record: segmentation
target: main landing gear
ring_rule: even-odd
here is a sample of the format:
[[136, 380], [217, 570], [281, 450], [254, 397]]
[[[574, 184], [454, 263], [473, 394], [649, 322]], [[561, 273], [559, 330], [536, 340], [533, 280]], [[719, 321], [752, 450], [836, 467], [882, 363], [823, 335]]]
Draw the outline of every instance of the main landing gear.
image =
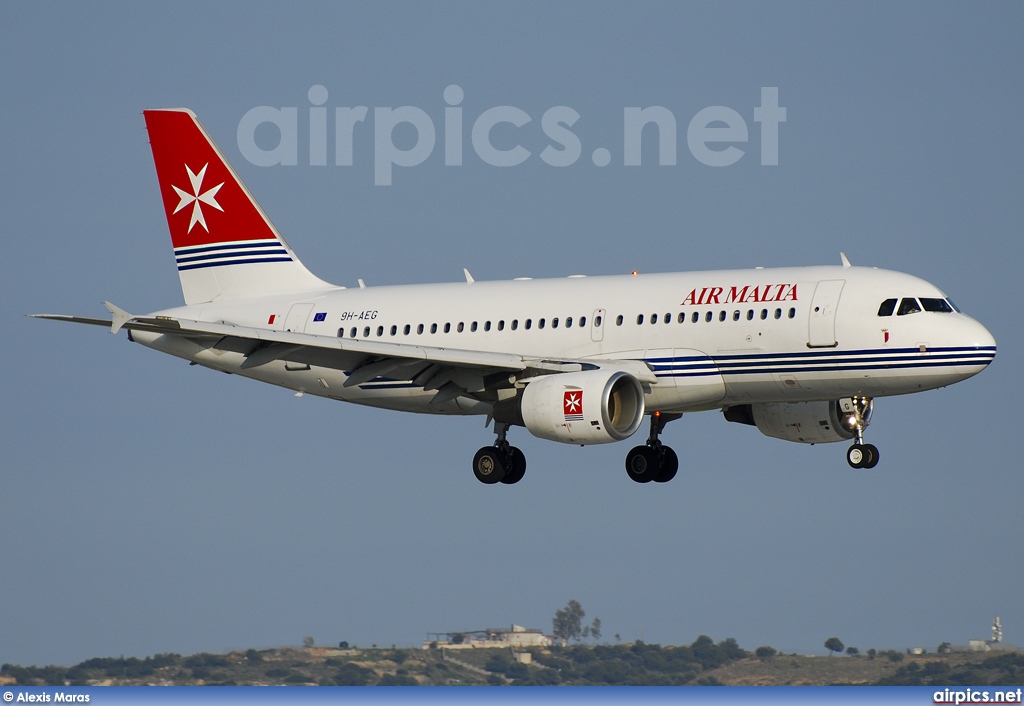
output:
[[526, 458], [523, 452], [518, 448], [510, 445], [506, 439], [509, 423], [496, 423], [497, 437], [495, 443], [491, 446], [481, 448], [476, 454], [473, 460], [473, 468], [474, 474], [479, 481], [486, 484], [502, 483], [507, 484], [514, 484], [522, 480], [526, 471]]
[[634, 481], [640, 483], [655, 482], [664, 483], [674, 479], [678, 469], [678, 458], [673, 449], [663, 444], [658, 438], [667, 423], [680, 418], [683, 414], [654, 412], [651, 416], [651, 432], [645, 445], [634, 447], [627, 455], [625, 465], [628, 476]]
[[863, 435], [865, 427], [869, 425], [873, 407], [873, 400], [866, 398], [856, 398], [848, 400], [842, 400], [841, 404], [846, 415], [843, 425], [855, 433], [855, 443], [847, 450], [847, 461], [852, 468], [859, 469], [863, 468], [867, 469], [874, 468], [879, 460], [879, 452], [876, 446], [864, 443]]

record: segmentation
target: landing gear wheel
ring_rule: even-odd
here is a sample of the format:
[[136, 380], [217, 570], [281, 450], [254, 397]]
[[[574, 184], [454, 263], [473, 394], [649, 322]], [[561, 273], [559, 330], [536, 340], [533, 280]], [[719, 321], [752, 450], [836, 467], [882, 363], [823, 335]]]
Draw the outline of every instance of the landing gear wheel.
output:
[[677, 455], [671, 447], [662, 446], [662, 450], [660, 468], [653, 480], [659, 483], [666, 483], [672, 480], [675, 476], [678, 470], [678, 459]]
[[500, 482], [506, 474], [506, 468], [501, 455], [496, 448], [492, 446], [480, 448], [473, 460], [473, 468], [474, 474], [479, 481], [486, 484], [492, 484]]
[[506, 466], [507, 470], [500, 482], [504, 484], [514, 484], [519, 482], [524, 477], [526, 470], [526, 459], [525, 454], [517, 447], [509, 446], [508, 460]]
[[869, 458], [868, 454], [865, 450], [865, 446], [861, 444], [854, 444], [847, 450], [847, 459], [848, 463], [852, 468], [857, 469], [865, 467], [865, 463]]
[[631, 480], [640, 483], [646, 483], [656, 479], [661, 465], [659, 455], [647, 445], [634, 447], [627, 455], [625, 465], [627, 473]]
[[877, 464], [879, 460], [879, 452], [876, 446], [869, 444], [862, 445], [865, 456], [865, 460], [863, 462], [862, 468], [869, 469], [874, 468]]

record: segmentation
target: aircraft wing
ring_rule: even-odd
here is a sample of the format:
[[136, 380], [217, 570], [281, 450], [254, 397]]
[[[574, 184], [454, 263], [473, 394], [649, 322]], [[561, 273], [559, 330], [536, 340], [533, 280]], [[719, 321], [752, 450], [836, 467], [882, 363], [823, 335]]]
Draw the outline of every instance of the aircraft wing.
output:
[[247, 370], [278, 360], [343, 370], [347, 373], [346, 387], [359, 385], [379, 377], [412, 382], [426, 390], [438, 391], [430, 404], [440, 404], [466, 394], [482, 393], [489, 389], [512, 386], [512, 379], [523, 381], [535, 376], [608, 367], [625, 369], [647, 384], [658, 382], [653, 372], [642, 361], [552, 359], [508, 353], [425, 346], [385, 341], [351, 339], [191, 320], [165, 316], [151, 317], [134, 316], [110, 303], [104, 302], [114, 317], [110, 320], [50, 314], [38, 314], [31, 317], [111, 327], [112, 334], [121, 330], [153, 332], [169, 336], [181, 336], [207, 348], [240, 353], [246, 357], [240, 369]]

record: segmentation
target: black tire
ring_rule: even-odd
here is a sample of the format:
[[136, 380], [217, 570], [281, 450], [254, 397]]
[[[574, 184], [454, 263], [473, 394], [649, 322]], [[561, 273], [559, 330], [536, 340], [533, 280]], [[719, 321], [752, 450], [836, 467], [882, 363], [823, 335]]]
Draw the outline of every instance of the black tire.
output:
[[485, 484], [492, 484], [500, 482], [507, 472], [501, 456], [495, 447], [483, 447], [476, 454], [473, 460], [473, 470], [474, 474], [479, 481]]
[[878, 463], [879, 459], [879, 452], [876, 446], [869, 444], [863, 446], [866, 457], [866, 459], [863, 464], [862, 467], [866, 469], [874, 468]]
[[655, 482], [662, 483], [666, 483], [670, 481], [675, 477], [678, 470], [678, 459], [677, 455], [671, 447], [663, 446], [662, 450], [660, 468], [654, 479]]
[[865, 463], [869, 458], [868, 453], [865, 449], [864, 445], [858, 444], [854, 444], [847, 450], [847, 459], [848, 463], [852, 468], [857, 469], [863, 468]]
[[517, 447], [509, 447], [508, 469], [505, 475], [500, 482], [504, 484], [514, 484], [523, 479], [526, 471], [526, 458], [524, 453]]
[[638, 483], [648, 483], [656, 478], [661, 464], [659, 456], [654, 450], [647, 446], [637, 446], [630, 450], [626, 458], [625, 465], [627, 473], [631, 480]]

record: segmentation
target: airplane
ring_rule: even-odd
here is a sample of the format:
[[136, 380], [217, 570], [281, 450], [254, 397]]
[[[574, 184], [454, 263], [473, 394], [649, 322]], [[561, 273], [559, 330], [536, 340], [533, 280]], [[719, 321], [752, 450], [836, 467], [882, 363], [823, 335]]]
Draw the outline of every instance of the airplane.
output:
[[138, 317], [106, 301], [111, 319], [45, 314], [32, 316], [126, 330], [129, 340], [198, 365], [330, 399], [406, 412], [483, 416], [494, 424], [495, 442], [478, 450], [471, 465], [476, 479], [486, 484], [515, 484], [526, 475], [526, 455], [507, 440], [510, 427], [523, 427], [536, 437], [568, 444], [604, 444], [631, 438], [649, 416], [649, 438], [629, 451], [625, 463], [628, 478], [640, 483], [671, 481], [679, 467], [678, 455], [659, 438], [666, 424], [690, 412], [720, 410], [727, 421], [751, 425], [769, 437], [808, 444], [851, 441], [846, 458], [852, 468], [875, 468], [879, 450], [863, 440], [877, 398], [937, 389], [976, 375], [995, 359], [996, 341], [981, 323], [961, 312], [937, 286], [908, 274], [854, 265], [841, 253], [841, 265], [606, 276], [477, 281], [464, 269], [465, 282], [352, 288], [328, 284], [311, 273], [286, 243], [191, 110], [181, 108], [143, 111], [185, 304]]

